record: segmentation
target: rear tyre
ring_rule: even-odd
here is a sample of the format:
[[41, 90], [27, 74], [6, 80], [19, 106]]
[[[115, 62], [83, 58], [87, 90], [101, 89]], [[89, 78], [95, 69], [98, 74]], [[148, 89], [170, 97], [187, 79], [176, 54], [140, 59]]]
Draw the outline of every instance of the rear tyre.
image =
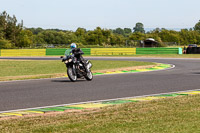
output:
[[73, 72], [73, 68], [72, 67], [68, 67], [67, 69], [67, 73], [70, 80], [73, 82], [77, 81], [77, 77], [76, 73]]

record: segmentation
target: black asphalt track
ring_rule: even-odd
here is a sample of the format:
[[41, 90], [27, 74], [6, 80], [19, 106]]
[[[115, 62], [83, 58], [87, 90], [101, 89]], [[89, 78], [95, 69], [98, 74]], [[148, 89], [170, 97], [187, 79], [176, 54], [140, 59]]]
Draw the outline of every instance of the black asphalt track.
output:
[[[200, 89], [200, 59], [157, 59], [149, 58], [151, 59], [139, 58], [127, 58], [123, 57], [113, 58], [100, 58], [102, 57], [94, 58], [92, 56], [91, 60], [122, 60], [141, 61], [156, 62], [172, 64], [177, 66], [173, 69], [161, 71], [138, 73], [113, 75], [94, 76], [94, 79], [91, 81], [80, 80], [74, 83], [70, 82], [68, 78], [51, 79], [33, 80], [20, 81], [4, 82], [0, 82], [0, 111], [14, 110], [19, 109], [38, 107], [81, 102], [100, 100], [117, 98], [138, 96], [145, 95], [163, 93], [181, 91], [187, 90]], [[53, 58], [49, 57], [44, 59], [52, 60], [57, 60], [60, 58]], [[34, 58], [37, 59], [42, 59], [44, 58]]]

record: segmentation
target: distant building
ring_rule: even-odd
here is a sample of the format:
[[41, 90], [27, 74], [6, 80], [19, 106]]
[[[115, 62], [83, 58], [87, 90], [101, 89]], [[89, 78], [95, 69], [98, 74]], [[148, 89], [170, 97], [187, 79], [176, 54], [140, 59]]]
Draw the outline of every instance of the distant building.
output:
[[149, 38], [143, 41], [141, 41], [141, 47], [158, 47], [158, 42], [154, 40], [156, 39], [151, 38]]

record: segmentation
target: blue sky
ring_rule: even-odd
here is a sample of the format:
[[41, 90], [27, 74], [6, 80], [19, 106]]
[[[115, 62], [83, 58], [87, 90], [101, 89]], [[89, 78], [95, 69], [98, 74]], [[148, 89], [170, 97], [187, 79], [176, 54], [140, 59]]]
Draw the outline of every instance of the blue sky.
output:
[[67, 30], [75, 30], [79, 27], [85, 28], [89, 30], [93, 29], [99, 26], [103, 28], [112, 29], [120, 27], [123, 28], [133, 28], [137, 22], [142, 22], [145, 28], [189, 28], [194, 26], [200, 19], [200, 0], [0, 0], [0, 12], [6, 11], [9, 15], [15, 15], [19, 21], [22, 20], [24, 21], [24, 26], [29, 28], [34, 27], [51, 28], [55, 28]]

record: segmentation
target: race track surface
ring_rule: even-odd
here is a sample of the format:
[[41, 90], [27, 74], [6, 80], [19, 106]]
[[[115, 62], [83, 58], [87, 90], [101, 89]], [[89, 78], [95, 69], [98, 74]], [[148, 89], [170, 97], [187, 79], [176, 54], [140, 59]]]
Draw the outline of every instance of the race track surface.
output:
[[[123, 60], [140, 61], [157, 62], [161, 63], [174, 64], [176, 68], [162, 71], [149, 72], [141, 73], [123, 74], [115, 75], [108, 75], [94, 76], [94, 78], [91, 82], [83, 80], [78, 80], [80, 81], [74, 83], [70, 82], [68, 78], [50, 79], [34, 80], [20, 81], [4, 82], [0, 82], [0, 111], [14, 110], [19, 109], [38, 107], [56, 105], [73, 103], [99, 100], [119, 98], [163, 93], [181, 91], [199, 89], [200, 87], [200, 83], [199, 79], [200, 75], [200, 59], [159, 59], [131, 58], [126, 58], [122, 57], [118, 58], [92, 58], [92, 57], [88, 59], [95, 60]], [[58, 60], [58, 58], [44, 58], [50, 60]], [[41, 58], [34, 58], [37, 59], [43, 59]]]

